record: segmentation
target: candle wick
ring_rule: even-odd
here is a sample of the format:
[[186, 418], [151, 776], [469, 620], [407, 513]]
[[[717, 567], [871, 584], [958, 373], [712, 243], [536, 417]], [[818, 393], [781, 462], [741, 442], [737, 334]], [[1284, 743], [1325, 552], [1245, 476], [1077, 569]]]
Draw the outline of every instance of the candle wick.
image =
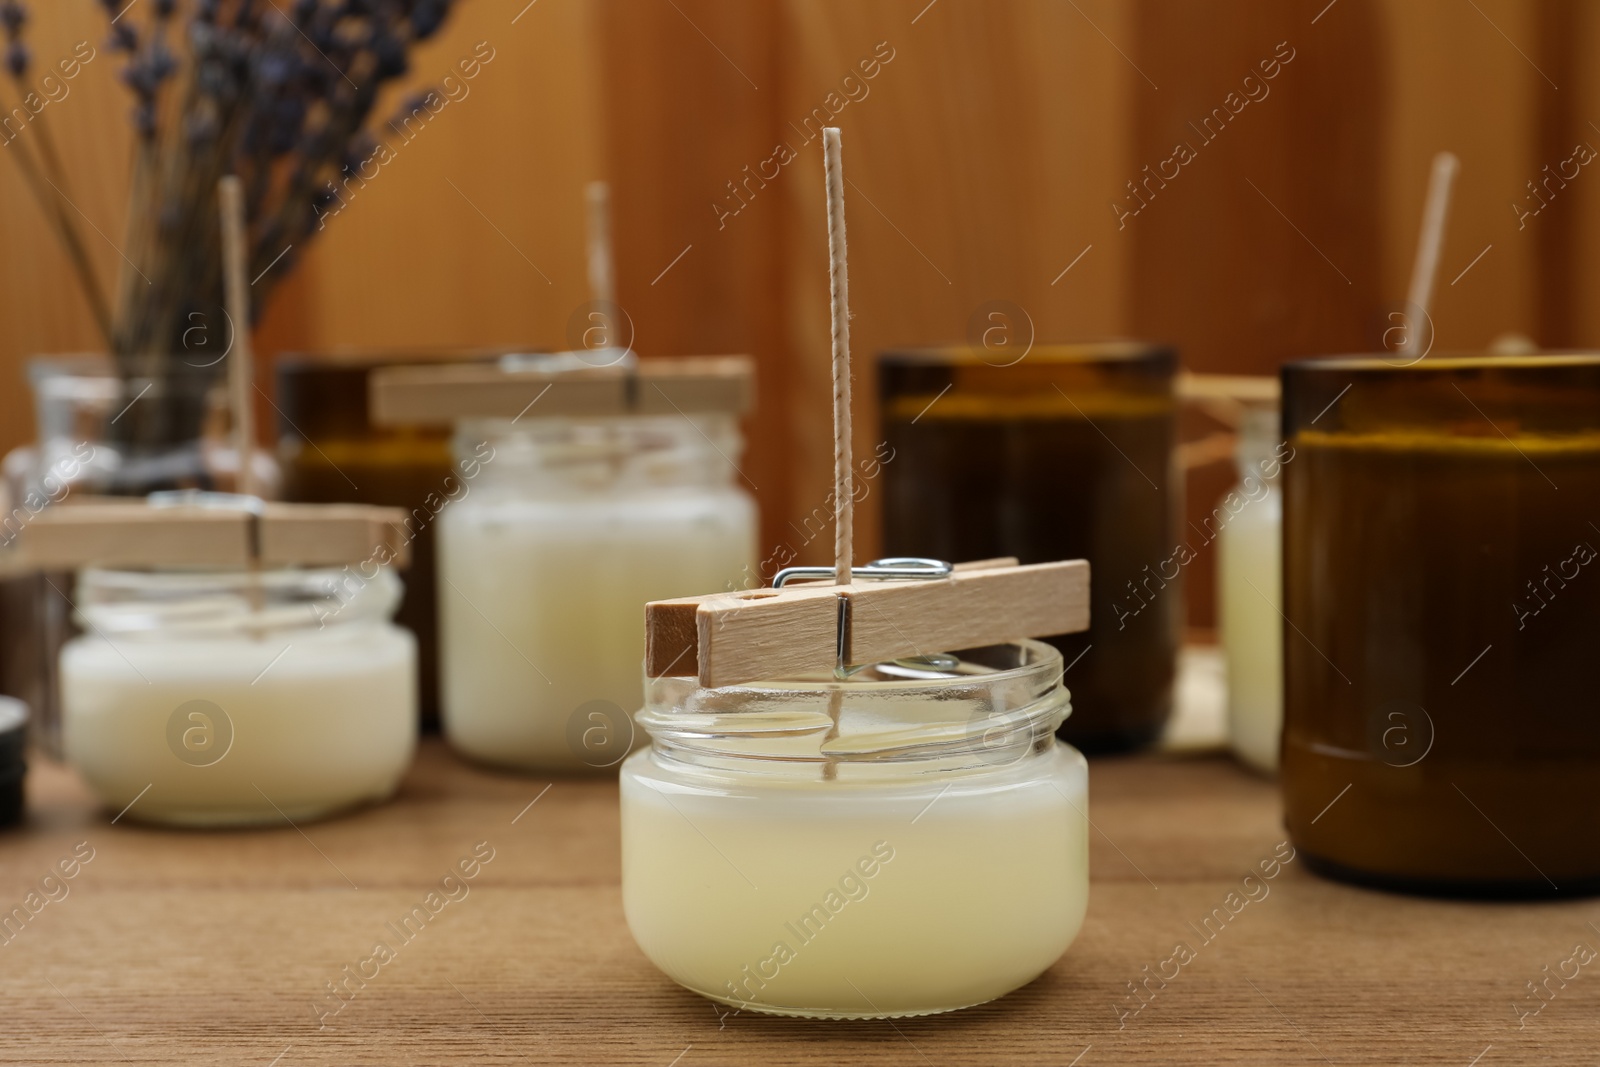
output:
[[[825, 748], [827, 743], [839, 737], [843, 690], [837, 683], [830, 692], [828, 712], [832, 725], [824, 738], [823, 744]], [[829, 752], [824, 752], [823, 778], [826, 782], [836, 780], [838, 772], [837, 760]]]
[[1444, 150], [1434, 157], [1424, 214], [1408, 292], [1407, 312], [1416, 314], [1420, 321], [1407, 324], [1400, 352], [1408, 355], [1418, 353], [1422, 331], [1427, 323], [1430, 340], [1432, 333], [1429, 311], [1438, 267], [1454, 179], [1459, 168], [1459, 159], [1453, 154]]
[[846, 586], [852, 582], [853, 500], [851, 441], [851, 411], [847, 247], [845, 224], [840, 130], [834, 126], [823, 130], [823, 140], [829, 248], [834, 436], [835, 583]]

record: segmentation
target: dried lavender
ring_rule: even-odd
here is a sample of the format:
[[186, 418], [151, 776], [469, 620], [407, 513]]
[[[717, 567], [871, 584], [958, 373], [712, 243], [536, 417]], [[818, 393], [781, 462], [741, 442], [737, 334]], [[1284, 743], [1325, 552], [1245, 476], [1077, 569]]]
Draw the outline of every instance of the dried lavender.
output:
[[[30, 190], [60, 238], [89, 303], [92, 314], [103, 335], [109, 336], [111, 325], [106, 302], [63, 188], [67, 179], [47, 124], [38, 124], [38, 148], [15, 139], [21, 135], [13, 134], [8, 144]], [[26, 110], [13, 107], [0, 97], [0, 111], [7, 115], [37, 113], [29, 102], [35, 95], [24, 81], [31, 67], [31, 55], [21, 36], [27, 21], [27, 9], [17, 0], [0, 0], [0, 23], [6, 42], [4, 65]]]
[[[438, 32], [454, 0], [150, 0], [134, 8], [124, 0], [99, 0], [109, 20], [107, 48], [126, 57], [120, 76], [132, 98], [131, 121], [137, 135], [126, 257], [113, 308], [96, 311], [123, 376], [155, 382], [164, 400], [130, 412], [118, 427], [130, 447], [153, 447], [191, 440], [198, 435], [205, 395], [231, 339], [220, 319], [222, 299], [216, 184], [227, 173], [239, 174], [245, 187], [253, 312], [298, 259], [340, 177], [367, 156], [375, 142], [367, 124], [381, 89], [407, 73], [410, 47]], [[5, 66], [19, 89], [30, 62], [22, 36], [27, 10], [18, 0], [0, 0], [0, 28], [6, 36]], [[39, 195], [71, 250], [77, 231], [47, 187], [56, 180], [52, 151], [41, 138], [41, 160], [23, 160], [40, 172]], [[81, 272], [92, 307], [106, 308], [90, 273]]]

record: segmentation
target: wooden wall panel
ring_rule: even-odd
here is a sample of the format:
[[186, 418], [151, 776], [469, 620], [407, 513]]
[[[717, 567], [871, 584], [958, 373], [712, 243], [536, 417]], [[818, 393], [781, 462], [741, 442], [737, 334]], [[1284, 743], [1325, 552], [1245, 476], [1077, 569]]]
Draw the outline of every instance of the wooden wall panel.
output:
[[[106, 17], [97, 4], [56, 2], [30, 5], [33, 17], [27, 33], [35, 64], [26, 81], [35, 86], [61, 59], [72, 57], [76, 43], [86, 40], [96, 53], [90, 62], [42, 110], [34, 123], [49, 130], [59, 150], [69, 179], [65, 190], [83, 215], [75, 215], [105, 291], [112, 292], [126, 214], [125, 174], [132, 138], [127, 116], [132, 104], [115, 76], [120, 60], [104, 48]], [[32, 404], [24, 373], [24, 362], [31, 355], [100, 349], [100, 338], [68, 261], [10, 155], [18, 145], [0, 144], [0, 339], [0, 453], [32, 438]], [[6, 76], [0, 94], [6, 112], [19, 103], [19, 92]], [[30, 125], [16, 140], [37, 147], [39, 131]]]
[[[1435, 309], [1439, 348], [1480, 346], [1508, 329], [1554, 344], [1597, 343], [1600, 312], [1584, 295], [1600, 277], [1600, 194], [1587, 170], [1521, 230], [1511, 204], [1579, 139], [1600, 145], [1600, 78], [1582, 58], [1600, 47], [1600, 13], [1576, 0], [1291, 0], [1172, 3], [1167, 0], [870, 0], [469, 0], [414, 62], [415, 83], [436, 83], [482, 40], [496, 57], [335, 219], [269, 309], [258, 349], [569, 343], [569, 318], [585, 299], [582, 185], [597, 176], [613, 182], [620, 296], [644, 355], [743, 350], [759, 359], [761, 408], [741, 468], [762, 507], [764, 555], [784, 545], [811, 562], [827, 558], [826, 536], [808, 542], [804, 519], [825, 503], [829, 466], [826, 265], [820, 151], [804, 120], [881, 46], [894, 56], [836, 116], [845, 133], [857, 368], [857, 446], [864, 454], [877, 440], [872, 356], [890, 346], [962, 340], [979, 305], [1003, 299], [1025, 308], [1041, 341], [1133, 334], [1177, 343], [1196, 370], [1270, 372], [1284, 357], [1373, 346], [1406, 285], [1430, 155], [1447, 146], [1463, 159]], [[32, 434], [20, 360], [28, 353], [92, 347], [95, 337], [63, 256], [0, 148], [0, 449]], [[104, 14], [86, 1], [35, 5], [30, 39], [42, 64], [87, 37], [101, 52], [45, 116], [69, 160], [75, 201], [113, 241], [123, 230], [128, 102], [103, 45]], [[1296, 51], [1263, 100], [1251, 104], [1131, 218], [1111, 206], [1162, 159], [1282, 40]], [[1191, 503], [1201, 511], [1230, 474], [1219, 464], [1190, 484]], [[875, 495], [858, 522], [862, 559], [878, 547]], [[109, 287], [119, 254], [89, 229], [91, 250]], [[1209, 617], [1205, 560], [1191, 587], [1199, 621]], [[770, 161], [781, 144], [795, 155], [771, 177]]]
[[[1542, 310], [1539, 339], [1550, 345], [1600, 347], [1600, 302], [1592, 297], [1600, 285], [1600, 170], [1590, 163], [1528, 224], [1540, 238]], [[1580, 0], [1551, 0], [1546, 6], [1541, 48], [1535, 55], [1561, 89], [1548, 95], [1541, 111], [1545, 118], [1538, 168], [1568, 160], [1579, 142], [1600, 153], [1600, 71], [1592, 60], [1600, 48], [1600, 7]], [[1526, 205], [1526, 189], [1520, 186], [1506, 193], [1500, 209], [1510, 219], [1510, 200], [1518, 193]]]
[[[1196, 155], [1164, 186], [1143, 187], [1144, 207], [1124, 185], [1110, 194], [1136, 213], [1125, 220], [1135, 259], [1131, 288], [1135, 331], [1179, 343], [1186, 363], [1196, 370], [1270, 373], [1285, 356], [1363, 348], [1367, 319], [1382, 296], [1381, 222], [1374, 210], [1380, 187], [1382, 119], [1388, 61], [1373, 0], [1343, 0], [1312, 27], [1315, 5], [1274, 0], [1242, 0], [1230, 6], [1229, 32], [1221, 33], [1216, 5], [1152, 3], [1141, 4], [1137, 54], [1162, 90], [1140, 95], [1127, 164], [1130, 180], [1187, 145]], [[1206, 126], [1207, 116], [1252, 92], [1243, 79], [1284, 58], [1275, 76], [1231, 119]]]
[[[1405, 298], [1432, 157], [1439, 150], [1452, 150], [1461, 160], [1432, 313], [1436, 331], [1435, 350], [1481, 349], [1502, 333], [1517, 331], [1549, 344], [1539, 325], [1539, 294], [1542, 287], [1540, 245], [1532, 224], [1520, 233], [1510, 205], [1539, 170], [1541, 116], [1571, 91], [1557, 91], [1533, 66], [1540, 44], [1539, 6], [1515, 0], [1476, 0], [1476, 7], [1447, 0], [1389, 0], [1380, 6], [1377, 29], [1386, 43], [1390, 84], [1380, 112], [1385, 137], [1379, 191], [1383, 243], [1381, 300], [1396, 308]], [[1463, 275], [1472, 260], [1492, 244], [1487, 253]]]
[[[394, 156], [327, 226], [306, 261], [309, 338], [318, 347], [398, 347], [512, 344], [565, 348], [568, 319], [588, 297], [583, 264], [583, 185], [601, 174], [601, 119], [597, 93], [599, 68], [589, 1], [527, 4], [527, 0], [480, 0], [459, 4], [444, 31], [413, 58], [413, 78], [419, 88], [439, 84], [484, 41], [495, 56], [466, 87], [468, 95], [445, 106], [410, 142], [394, 140]], [[393, 95], [376, 113], [386, 118], [396, 107]]]
[[748, 452], [738, 460], [739, 480], [761, 505], [763, 558], [782, 537], [793, 467], [788, 445], [795, 431], [792, 364], [781, 326], [780, 287], [782, 200], [758, 172], [773, 150], [779, 118], [781, 41], [774, 6], [729, 0], [624, 0], [598, 8], [605, 73], [601, 84], [606, 120], [605, 163], [613, 191], [618, 262], [618, 300], [635, 322], [637, 351], [646, 356], [746, 352], [757, 360], [757, 416], [747, 421]]
[[[871, 83], [871, 94], [839, 112], [847, 177], [846, 212], [850, 238], [857, 453], [867, 455], [877, 440], [874, 355], [890, 347], [966, 341], [972, 316], [988, 300], [1007, 300], [1027, 310], [1040, 340], [1077, 339], [1123, 333], [1126, 249], [1109, 240], [1109, 219], [1097, 196], [1114, 170], [1130, 92], [1128, 63], [1094, 26], [1114, 39], [1130, 37], [1127, 5], [1108, 0], [1070, 5], [1028, 1], [1000, 5], [974, 0], [872, 4], [794, 0], [784, 8], [794, 54], [785, 95], [786, 114], [798, 117], [823, 104], [845, 75], [884, 42], [894, 56]], [[799, 155], [784, 186], [789, 268], [785, 304], [797, 369], [794, 518], [823, 504], [830, 485], [831, 463], [827, 251], [820, 143], [796, 144]], [[870, 558], [879, 541], [878, 498], [872, 495], [857, 521], [860, 560]], [[832, 553], [827, 537], [811, 542], [802, 557], [824, 563]], [[1063, 279], [1060, 272], [1091, 243], [1096, 247]]]

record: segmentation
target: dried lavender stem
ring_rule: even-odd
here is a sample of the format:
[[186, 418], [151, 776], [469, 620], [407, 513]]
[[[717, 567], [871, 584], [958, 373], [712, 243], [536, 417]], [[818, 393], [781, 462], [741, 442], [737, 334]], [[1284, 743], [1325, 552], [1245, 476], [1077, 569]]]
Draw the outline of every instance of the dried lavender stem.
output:
[[[67, 213], [64, 193], [49, 181], [27, 145], [14, 141], [8, 145], [17, 149], [15, 157], [31, 192], [45, 213], [47, 221], [53, 224], [83, 288], [98, 329], [109, 345], [112, 336], [109, 312], [91, 261], [75, 224]], [[10, 109], [1, 101], [0, 108]]]

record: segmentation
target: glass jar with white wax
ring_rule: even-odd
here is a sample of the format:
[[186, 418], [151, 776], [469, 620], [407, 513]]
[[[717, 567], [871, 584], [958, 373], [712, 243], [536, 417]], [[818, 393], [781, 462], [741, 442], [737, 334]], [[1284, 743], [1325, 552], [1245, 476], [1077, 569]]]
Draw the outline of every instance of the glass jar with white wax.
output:
[[1239, 760], [1266, 774], [1277, 773], [1283, 717], [1282, 495], [1279, 475], [1284, 464], [1292, 458], [1293, 450], [1282, 443], [1277, 405], [1246, 405], [1240, 423], [1236, 459], [1240, 480], [1214, 511], [1223, 518], [1218, 534], [1219, 548], [1218, 599], [1220, 631], [1226, 659], [1230, 745]]
[[1058, 651], [1032, 640], [859, 668], [840, 680], [830, 675], [706, 689], [691, 678], [652, 678], [640, 719], [653, 744], [628, 758], [621, 775], [623, 898], [629, 928], [646, 956], [678, 984], [720, 1003], [763, 1013], [824, 1018], [883, 1018], [950, 1011], [992, 1000], [1030, 982], [1054, 963], [1074, 940], [1083, 922], [1088, 896], [1087, 763], [1054, 735], [1070, 707]]
[[462, 470], [474, 472], [470, 493], [451, 503], [439, 517], [438, 544], [442, 724], [452, 746], [473, 759], [525, 769], [582, 771], [616, 766], [632, 747], [632, 713], [640, 707], [645, 603], [734, 586], [755, 560], [757, 515], [753, 499], [735, 482], [742, 441], [735, 412], [690, 410], [656, 414], [540, 415], [536, 407], [524, 418], [468, 418], [458, 421], [455, 447]]
[[255, 570], [87, 569], [80, 574], [75, 601], [82, 634], [66, 643], [60, 657], [64, 754], [108, 808], [134, 820], [189, 826], [231, 826], [298, 822], [392, 795], [414, 752], [417, 730], [416, 653], [414, 637], [391, 622], [402, 584], [389, 568], [283, 568]]

